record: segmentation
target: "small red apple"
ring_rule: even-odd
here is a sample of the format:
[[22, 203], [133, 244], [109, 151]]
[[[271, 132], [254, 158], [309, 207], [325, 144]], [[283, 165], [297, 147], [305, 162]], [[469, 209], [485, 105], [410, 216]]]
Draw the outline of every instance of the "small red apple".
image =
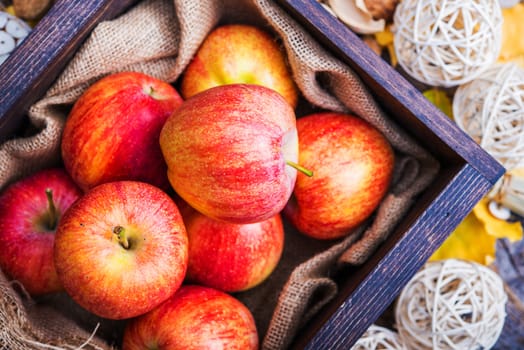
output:
[[293, 110], [280, 94], [271, 89], [262, 86], [250, 84], [229, 84], [208, 89], [186, 100], [172, 115], [165, 124], [160, 135], [160, 143], [163, 154], [168, 166], [168, 177], [173, 188], [189, 205], [202, 213], [215, 219], [237, 223], [251, 223], [268, 219], [282, 210], [291, 195], [296, 179], [296, 168], [287, 164], [296, 164], [298, 156], [298, 143], [296, 129], [296, 118]]
[[62, 154], [65, 167], [77, 184], [84, 190], [105, 182], [121, 180], [135, 180], [147, 182], [166, 190], [170, 187], [166, 174], [167, 168], [158, 144], [158, 139], [162, 126], [170, 114], [182, 103], [182, 99], [174, 87], [163, 81], [138, 72], [123, 72], [108, 75], [91, 85], [75, 103], [66, 121], [62, 137]]
[[149, 311], [171, 296], [180, 286], [186, 274], [188, 244], [186, 231], [179, 210], [171, 198], [161, 190], [146, 183], [134, 181], [119, 181], [106, 183], [95, 187], [89, 191], [69, 208], [60, 222], [56, 233], [54, 259], [58, 275], [67, 293], [82, 307], [96, 315], [110, 319], [123, 319], [133, 317]]
[[205, 39], [186, 69], [182, 78], [180, 91], [185, 99], [209, 88], [221, 85], [235, 83], [244, 83], [261, 85], [271, 88], [280, 93], [293, 108], [297, 106], [298, 96], [298, 91], [289, 68], [283, 48], [279, 44], [275, 37], [268, 32], [252, 25], [240, 24], [227, 24], [215, 28]]
[[394, 153], [388, 140], [371, 124], [356, 116], [345, 114], [325, 112], [302, 117], [297, 120], [300, 153], [299, 164], [315, 172], [313, 177], [298, 175], [293, 195], [283, 212], [298, 230], [307, 235], [319, 239], [334, 239], [350, 234], [351, 230], [365, 221], [375, 210], [388, 190], [394, 167]]
[[218, 221], [196, 212], [185, 220], [189, 243], [189, 260], [186, 278], [193, 283], [201, 284], [228, 292], [244, 291], [254, 287], [264, 281], [275, 269], [280, 259], [284, 244], [284, 231], [280, 213], [262, 222], [247, 224], [235, 224], [222, 221]]
[[3, 272], [11, 278], [20, 282], [28, 293], [34, 296], [61, 291], [63, 287], [58, 278], [53, 260], [53, 249], [57, 224], [70, 205], [81, 196], [82, 192], [62, 168], [41, 170], [12, 184], [5, 189], [0, 196], [0, 266]]
[[258, 334], [253, 316], [247, 307], [231, 295], [208, 287], [193, 285], [183, 285], [173, 296], [153, 310], [128, 322], [124, 331], [122, 349], [127, 350], [157, 349], [168, 350], [226, 349], [231, 350], [254, 350], [258, 348]]

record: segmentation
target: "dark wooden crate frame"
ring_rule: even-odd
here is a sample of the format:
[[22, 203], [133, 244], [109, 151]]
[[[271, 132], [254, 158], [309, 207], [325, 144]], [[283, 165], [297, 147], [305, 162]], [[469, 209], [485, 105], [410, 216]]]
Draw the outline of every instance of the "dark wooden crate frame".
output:
[[[338, 296], [301, 330], [292, 346], [295, 349], [348, 349], [394, 300], [404, 286], [493, 185], [504, 172], [504, 168], [482, 149], [434, 106], [412, 85], [382, 59], [375, 54], [348, 28], [332, 16], [315, 0], [276, 0], [286, 10], [324, 46], [357, 73], [388, 114], [441, 162], [441, 168], [437, 180], [424, 193], [391, 235], [378, 249], [364, 265], [345, 271]], [[112, 1], [108, 0], [78, 1], [58, 0], [25, 40], [0, 67], [0, 142], [14, 136], [25, 122], [28, 108], [44, 95], [66, 64], [94, 27], [102, 20], [114, 18], [134, 4], [137, 0]]]

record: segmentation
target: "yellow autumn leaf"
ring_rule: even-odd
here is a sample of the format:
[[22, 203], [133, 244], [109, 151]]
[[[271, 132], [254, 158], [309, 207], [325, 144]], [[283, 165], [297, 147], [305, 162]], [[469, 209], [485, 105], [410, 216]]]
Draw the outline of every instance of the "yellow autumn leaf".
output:
[[498, 238], [506, 238], [513, 242], [522, 239], [523, 233], [522, 226], [520, 222], [509, 222], [495, 218], [489, 211], [488, 206], [488, 199], [484, 199], [480, 202], [474, 207], [473, 212], [474, 214], [483, 225], [487, 233], [491, 236]]
[[379, 46], [387, 49], [390, 58], [390, 62], [391, 66], [395, 67], [398, 62], [394, 48], [394, 35], [391, 29], [391, 25], [387, 25], [383, 31], [378, 32], [374, 34], [375, 39]]
[[386, 26], [384, 30], [379, 32], [374, 33], [375, 38], [378, 44], [382, 46], [386, 46], [392, 44], [394, 40], [394, 36], [391, 30], [390, 29], [390, 25]]
[[14, 16], [16, 16], [16, 14], [14, 10], [14, 8], [11, 4], [9, 7], [8, 5], [5, 9], [5, 13], [6, 12], [11, 15]]
[[445, 91], [437, 88], [433, 88], [423, 92], [423, 95], [443, 112], [450, 118], [453, 119], [452, 112], [452, 101], [448, 96]]
[[504, 63], [512, 61], [513, 62], [524, 68], [524, 3], [521, 2], [510, 8], [506, 8], [502, 9], [503, 18], [502, 35], [502, 44], [500, 54], [498, 60], [499, 62]]
[[432, 261], [452, 258], [463, 259], [473, 261], [487, 265], [491, 263], [495, 257], [495, 244], [497, 239], [505, 237], [511, 240], [518, 240], [522, 238], [522, 228], [519, 222], [509, 222], [498, 219], [491, 215], [488, 208], [488, 200], [483, 198], [458, 226], [430, 258]]
[[463, 259], [477, 262], [485, 265], [487, 256], [494, 255], [496, 238], [487, 233], [482, 223], [474, 214], [470, 213], [451, 234], [430, 258], [431, 261], [449, 259], [454, 258], [459, 259]]

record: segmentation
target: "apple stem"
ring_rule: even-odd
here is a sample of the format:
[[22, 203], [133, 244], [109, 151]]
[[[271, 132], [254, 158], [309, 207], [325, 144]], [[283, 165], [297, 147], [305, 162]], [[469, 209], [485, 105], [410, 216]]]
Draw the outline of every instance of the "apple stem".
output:
[[52, 189], [48, 188], [45, 191], [48, 203], [47, 225], [47, 226], [50, 230], [54, 230], [56, 227], [58, 219], [58, 213], [56, 207], [54, 203]]
[[127, 236], [124, 227], [120, 226], [116, 226], [115, 228], [114, 226], [113, 232], [117, 237], [118, 241], [122, 246], [125, 249], [129, 249], [129, 241], [127, 238]]
[[302, 166], [294, 162], [288, 160], [287, 159], [286, 164], [292, 167], [306, 175], [306, 176], [311, 177], [313, 176], [313, 171], [310, 170], [305, 168]]
[[148, 86], [146, 91], [145, 92], [150, 96], [154, 98], [156, 98], [155, 95], [156, 95], [156, 91], [153, 86]]

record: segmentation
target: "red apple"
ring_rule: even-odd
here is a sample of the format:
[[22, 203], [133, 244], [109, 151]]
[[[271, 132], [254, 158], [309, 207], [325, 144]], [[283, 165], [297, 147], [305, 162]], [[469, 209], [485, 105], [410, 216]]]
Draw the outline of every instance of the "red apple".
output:
[[60, 222], [56, 233], [54, 258], [58, 275], [67, 293], [82, 307], [96, 315], [110, 319], [123, 319], [133, 317], [149, 311], [171, 296], [180, 286], [185, 276], [188, 256], [188, 245], [187, 236], [180, 212], [171, 198], [161, 190], [146, 183], [134, 181], [119, 181], [102, 184], [90, 190], [67, 211]]
[[283, 212], [298, 230], [307, 235], [319, 239], [333, 239], [345, 236], [371, 216], [388, 190], [394, 167], [394, 153], [389, 142], [373, 125], [358, 117], [350, 115], [325, 112], [302, 117], [297, 120], [300, 153], [299, 158], [300, 164], [314, 172], [314, 177], [298, 176], [293, 195]]
[[5, 189], [0, 196], [0, 267], [7, 276], [20, 282], [28, 293], [35, 296], [64, 290], [58, 278], [53, 260], [53, 249], [56, 227], [63, 214], [77, 198], [81, 197], [82, 193], [63, 168], [40, 170], [39, 171], [12, 184]]
[[280, 93], [293, 108], [297, 106], [298, 96], [298, 91], [287, 63], [286, 57], [282, 47], [274, 36], [262, 29], [251, 25], [239, 24], [228, 24], [217, 27], [206, 37], [190, 63], [187, 67], [182, 78], [180, 91], [185, 99], [214, 86], [235, 83], [244, 83], [261, 85], [275, 90]]
[[186, 100], [172, 115], [165, 124], [160, 135], [160, 143], [163, 154], [168, 166], [168, 177], [174, 190], [191, 206], [202, 213], [215, 219], [237, 223], [251, 223], [266, 220], [281, 211], [291, 195], [296, 179], [296, 169], [288, 164], [296, 163], [298, 156], [298, 144], [296, 128], [296, 118], [293, 110], [280, 94], [271, 89], [262, 86], [250, 84], [230, 84], [216, 87], [206, 90]]
[[122, 349], [127, 350], [159, 349], [166, 350], [182, 349], [186, 350], [207, 349], [253, 350], [258, 348], [258, 334], [252, 314], [240, 301], [228, 294], [208, 287], [192, 285], [184, 285], [169, 299], [153, 310], [128, 322], [124, 331]]
[[190, 282], [204, 285], [228, 292], [244, 291], [254, 287], [264, 281], [275, 269], [280, 259], [284, 244], [284, 231], [280, 213], [269, 219], [260, 222], [248, 224], [235, 224], [222, 221], [218, 221], [196, 212], [185, 220], [189, 241], [189, 256], [188, 269], [186, 277]]
[[109, 75], [92, 84], [75, 103], [66, 121], [62, 138], [62, 154], [65, 167], [77, 184], [85, 191], [101, 183], [122, 180], [135, 180], [147, 182], [166, 190], [170, 187], [166, 174], [167, 167], [161, 153], [158, 141], [161, 128], [170, 114], [182, 103], [182, 99], [176, 90], [168, 83], [138, 72], [123, 72]]

